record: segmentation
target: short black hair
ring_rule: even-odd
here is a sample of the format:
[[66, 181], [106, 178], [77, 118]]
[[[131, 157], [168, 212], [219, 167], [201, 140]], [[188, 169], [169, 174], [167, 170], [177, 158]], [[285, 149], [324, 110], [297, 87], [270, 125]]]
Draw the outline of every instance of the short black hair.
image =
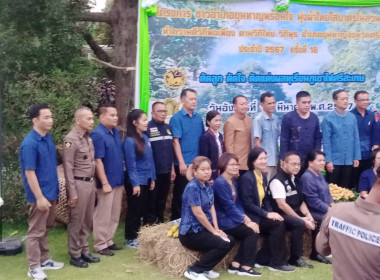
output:
[[231, 153], [225, 152], [220, 157], [218, 161], [218, 168], [220, 172], [220, 174], [224, 173], [225, 170], [227, 166], [231, 159], [235, 159], [237, 162], [237, 163], [239, 162], [238, 158], [235, 154]]
[[116, 110], [116, 106], [114, 104], [110, 103], [103, 103], [99, 105], [98, 108], [98, 113], [99, 117], [100, 115], [105, 113], [107, 112], [107, 108], [115, 108]]
[[43, 104], [35, 104], [30, 107], [28, 114], [30, 119], [37, 118], [40, 116], [40, 110], [47, 109], [49, 109], [50, 108], [46, 105], [48, 104], [41, 103]]
[[333, 100], [337, 100], [338, 96], [341, 92], [346, 92], [346, 90], [344, 89], [337, 89], [339, 90], [335, 90], [332, 95], [333, 99]]
[[236, 104], [238, 98], [242, 97], [243, 98], [246, 100], [248, 100], [246, 96], [242, 95], [238, 95], [234, 97], [232, 101], [234, 105], [235, 104]]
[[318, 155], [323, 155], [325, 158], [325, 153], [319, 150], [312, 150], [307, 154], [306, 159], [306, 163], [307, 167], [309, 166], [309, 162], [311, 162], [315, 160]]
[[160, 101], [157, 101], [153, 103], [152, 106], [152, 111], [154, 111], [155, 106], [159, 104], [164, 105], [166, 105], [164, 103]]
[[274, 97], [274, 94], [270, 92], [263, 92], [265, 93], [261, 94], [260, 99], [260, 103], [263, 103], [267, 97], [270, 98], [270, 97]]
[[300, 98], [305, 97], [311, 97], [310, 93], [306, 91], [299, 91], [296, 95], [296, 101], [299, 101]]
[[299, 157], [300, 159], [300, 157], [299, 153], [298, 153], [294, 151], [290, 151], [286, 153], [284, 157], [284, 161], [286, 161], [288, 157], [289, 157], [293, 155], [295, 155]]
[[220, 113], [219, 112], [215, 110], [212, 110], [208, 112], [206, 116], [206, 126], [209, 127], [208, 122], [209, 121], [210, 121], [218, 115], [220, 115]]
[[363, 94], [368, 94], [368, 95], [370, 94], [366, 91], [362, 90], [355, 92], [354, 96], [354, 100], [357, 100], [358, 96], [358, 95]]
[[180, 95], [180, 99], [181, 99], [187, 95], [187, 91], [188, 91], [192, 92], [196, 94], [196, 91], [194, 89], [188, 88], [186, 88], [182, 90]]
[[267, 154], [265, 150], [266, 149], [264, 149], [260, 147], [254, 147], [249, 153], [247, 162], [248, 168], [250, 171], [254, 170], [254, 161], [256, 161], [260, 154], [264, 152], [266, 154]]

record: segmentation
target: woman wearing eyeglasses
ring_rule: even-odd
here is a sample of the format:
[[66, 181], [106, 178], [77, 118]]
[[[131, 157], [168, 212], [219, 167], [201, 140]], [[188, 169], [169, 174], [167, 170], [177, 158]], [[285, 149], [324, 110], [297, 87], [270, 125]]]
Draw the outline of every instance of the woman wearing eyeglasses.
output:
[[316, 228], [312, 232], [312, 251], [310, 257], [310, 259], [326, 264], [330, 264], [331, 262], [323, 256], [318, 253], [315, 246], [315, 241], [323, 218], [326, 214], [329, 208], [333, 206], [333, 199], [330, 193], [329, 186], [321, 172], [325, 167], [325, 155], [323, 152], [316, 150], [312, 150], [307, 154], [306, 161], [308, 164], [308, 168], [301, 177], [300, 182], [306, 203], [311, 214], [316, 222]]
[[259, 228], [258, 224], [254, 222], [245, 214], [238, 195], [237, 183], [236, 179], [239, 174], [239, 165], [237, 156], [231, 153], [223, 153], [219, 159], [218, 166], [221, 174], [215, 181], [213, 185], [215, 200], [215, 209], [219, 227], [227, 234], [241, 241], [238, 252], [229, 267], [228, 272], [232, 274], [236, 273], [237, 275], [244, 276], [259, 276], [262, 274], [254, 270], [256, 254], [256, 246], [259, 235]]
[[266, 239], [261, 249], [258, 253], [256, 262], [256, 266], [267, 266], [271, 271], [290, 272], [297, 270], [292, 266], [287, 265], [285, 253], [285, 228], [282, 217], [277, 213], [273, 212], [267, 194], [267, 180], [264, 173], [267, 169], [267, 155], [265, 150], [260, 147], [256, 147], [250, 151], [248, 158], [248, 166], [249, 170], [240, 177], [238, 186], [240, 199], [243, 205], [245, 213], [250, 219], [259, 225], [260, 233], [266, 235]]

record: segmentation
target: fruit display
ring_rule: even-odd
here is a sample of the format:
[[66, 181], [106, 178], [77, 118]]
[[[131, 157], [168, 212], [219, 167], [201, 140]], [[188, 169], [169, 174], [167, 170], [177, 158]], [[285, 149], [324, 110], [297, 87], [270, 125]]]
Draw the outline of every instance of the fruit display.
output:
[[336, 184], [330, 183], [329, 186], [331, 195], [334, 201], [343, 201], [352, 200], [356, 198], [356, 196], [353, 191], [350, 190], [339, 186]]

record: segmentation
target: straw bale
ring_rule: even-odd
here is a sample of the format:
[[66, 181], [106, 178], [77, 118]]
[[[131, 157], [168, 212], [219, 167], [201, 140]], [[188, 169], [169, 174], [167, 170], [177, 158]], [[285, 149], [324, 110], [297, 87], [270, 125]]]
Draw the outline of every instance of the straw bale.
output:
[[[200, 252], [191, 250], [183, 246], [180, 242], [178, 238], [167, 237], [167, 232], [171, 229], [172, 225], [168, 223], [142, 227], [138, 237], [139, 245], [138, 249], [141, 260], [151, 264], [156, 263], [160, 270], [165, 274], [176, 276], [182, 276], [188, 267], [199, 259], [201, 255]], [[226, 270], [236, 254], [240, 243], [237, 241], [235, 245], [231, 250], [215, 268], [217, 271]], [[309, 256], [311, 249], [311, 231], [306, 231], [304, 235], [304, 255]], [[261, 248], [264, 238], [260, 237], [257, 246], [257, 251]], [[287, 246], [289, 249], [290, 236], [288, 233], [286, 239]]]

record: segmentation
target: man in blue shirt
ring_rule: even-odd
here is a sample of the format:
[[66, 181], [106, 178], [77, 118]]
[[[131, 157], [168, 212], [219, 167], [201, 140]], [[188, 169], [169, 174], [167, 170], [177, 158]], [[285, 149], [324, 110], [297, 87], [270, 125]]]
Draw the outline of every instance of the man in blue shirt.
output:
[[321, 150], [321, 145], [322, 135], [320, 129], [319, 120], [316, 114], [315, 114], [310, 111], [311, 107], [311, 97], [309, 93], [305, 91], [299, 91], [296, 96], [296, 100], [297, 110], [287, 113], [282, 119], [280, 143], [280, 159], [283, 159], [284, 155], [289, 151], [295, 151], [300, 155], [302, 167], [300, 171], [296, 176], [300, 178], [306, 169], [305, 160], [308, 152], [312, 150]]
[[373, 143], [372, 138], [373, 129], [375, 124], [375, 118], [374, 113], [367, 109], [370, 101], [368, 92], [364, 91], [357, 91], [354, 96], [354, 99], [356, 106], [351, 112], [354, 114], [357, 120], [358, 129], [360, 141], [361, 159], [358, 167], [353, 169], [353, 178], [351, 188], [357, 187], [361, 173], [365, 170], [371, 168], [372, 164], [370, 159], [370, 155], [372, 150]]
[[95, 209], [93, 225], [94, 247], [99, 254], [110, 256], [114, 255], [113, 250], [119, 250], [123, 248], [116, 245], [113, 240], [119, 221], [123, 194], [124, 176], [124, 168], [122, 146], [121, 138], [119, 132], [116, 128], [118, 121], [117, 111], [114, 105], [110, 104], [101, 104], [98, 110], [100, 124], [90, 133], [95, 149], [95, 165], [98, 182], [97, 187], [97, 205]]
[[152, 119], [148, 124], [147, 134], [152, 148], [156, 171], [156, 181], [155, 188], [149, 192], [148, 203], [149, 204], [146, 218], [147, 223], [151, 224], [157, 222], [162, 223], [164, 220], [164, 212], [168, 195], [170, 189], [171, 181], [175, 179], [175, 173], [173, 161], [174, 156], [173, 149], [173, 139], [170, 125], [165, 123], [165, 120], [167, 115], [167, 111], [163, 102], [158, 101], [152, 104]]
[[322, 123], [323, 149], [326, 155], [327, 182], [334, 183], [342, 187], [349, 188], [352, 172], [352, 167], [358, 167], [361, 158], [360, 143], [357, 122], [355, 116], [350, 112], [346, 112], [348, 105], [348, 93], [344, 90], [340, 89], [333, 92], [333, 98], [336, 108], [336, 109], [325, 116]]
[[53, 123], [53, 117], [49, 108], [43, 104], [39, 104], [31, 107], [29, 112], [29, 116], [33, 123], [33, 128], [30, 132], [24, 139], [21, 145], [19, 157], [21, 166], [21, 171], [27, 200], [28, 216], [29, 214], [28, 225], [29, 225], [26, 245], [27, 259], [29, 266], [28, 276], [34, 279], [43, 279], [48, 278], [43, 270], [63, 268], [64, 264], [50, 259], [47, 237], [49, 230], [53, 225], [55, 218], [54, 211], [59, 192], [59, 186], [57, 172], [57, 168], [56, 151], [53, 139], [48, 132], [52, 127]]
[[172, 209], [172, 220], [179, 219], [181, 215], [182, 195], [187, 183], [186, 174], [188, 166], [190, 165], [195, 157], [199, 155], [199, 141], [201, 136], [204, 132], [204, 126], [202, 118], [199, 114], [194, 111], [197, 105], [197, 95], [195, 90], [191, 89], [184, 89], [181, 93], [180, 98], [184, 108], [174, 114], [170, 121], [170, 125], [172, 130], [174, 152], [176, 157], [174, 162], [176, 175], [175, 184], [173, 192]]
[[266, 92], [261, 95], [260, 99], [262, 110], [254, 119], [253, 124], [253, 137], [252, 135], [254, 147], [262, 147], [267, 152], [268, 164], [268, 171], [267, 178], [269, 182], [277, 172], [277, 166], [279, 159], [278, 144], [278, 140], [280, 133], [280, 121], [278, 117], [273, 113], [276, 107], [276, 102], [273, 93]]

